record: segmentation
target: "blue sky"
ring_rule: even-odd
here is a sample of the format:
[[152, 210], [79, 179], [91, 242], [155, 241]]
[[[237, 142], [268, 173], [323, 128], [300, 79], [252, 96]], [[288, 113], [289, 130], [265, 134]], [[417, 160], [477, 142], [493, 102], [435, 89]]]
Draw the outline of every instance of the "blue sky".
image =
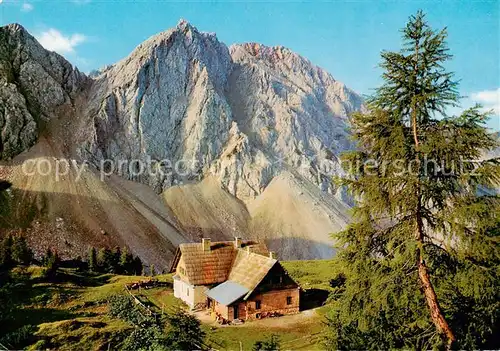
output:
[[467, 97], [462, 106], [467, 107], [476, 101], [496, 110], [496, 114], [489, 123], [490, 127], [500, 131], [500, 0], [460, 1], [360, 1], [300, 2], [295, 1], [251, 2], [182, 2], [143, 0], [3, 0], [0, 4], [0, 25], [17, 22], [23, 25], [47, 47], [59, 52], [85, 72], [117, 61], [126, 56], [140, 43], [152, 35], [176, 25], [180, 18], [186, 19], [201, 31], [216, 32], [219, 39], [227, 44], [252, 41], [268, 45], [283, 45], [306, 57], [359, 93], [366, 94], [380, 84], [379, 55], [381, 50], [394, 50], [400, 47], [400, 30], [410, 15], [422, 8], [428, 15], [428, 20], [434, 28], [449, 27], [449, 43], [454, 59], [448, 66], [461, 81], [460, 92]]

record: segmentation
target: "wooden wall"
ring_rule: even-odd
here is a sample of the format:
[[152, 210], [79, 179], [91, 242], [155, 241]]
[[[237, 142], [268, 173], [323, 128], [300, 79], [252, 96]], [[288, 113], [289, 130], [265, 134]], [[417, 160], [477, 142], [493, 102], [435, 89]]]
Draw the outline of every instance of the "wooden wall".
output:
[[[219, 314], [225, 319], [231, 321], [234, 319], [234, 308], [238, 308], [238, 318], [244, 320], [249, 320], [268, 317], [270, 313], [276, 313], [282, 315], [299, 313], [300, 309], [300, 289], [296, 282], [290, 277], [280, 264], [276, 264], [257, 287], [246, 302], [241, 300], [228, 306], [217, 303], [211, 309]], [[260, 309], [256, 309], [257, 301], [260, 301]], [[287, 297], [291, 297], [291, 303], [287, 304]]]
[[[259, 317], [263, 318], [271, 312], [275, 312], [282, 315], [298, 313], [300, 305], [300, 292], [298, 288], [291, 288], [293, 289], [274, 290], [265, 292], [265, 293], [253, 295], [246, 303], [246, 319], [255, 319]], [[257, 300], [261, 305], [259, 310], [256, 309]], [[287, 304], [287, 298], [291, 297], [291, 304]]]
[[[274, 312], [282, 315], [298, 313], [300, 310], [300, 288], [279, 263], [273, 267], [262, 281], [257, 287], [247, 301], [241, 301], [236, 304], [239, 311], [239, 318], [245, 320], [252, 319], [263, 318], [270, 313]], [[229, 319], [233, 320], [233, 311], [230, 305], [228, 312]], [[261, 305], [259, 310], [256, 309], [257, 300]], [[287, 297], [291, 297], [291, 304], [287, 304]]]

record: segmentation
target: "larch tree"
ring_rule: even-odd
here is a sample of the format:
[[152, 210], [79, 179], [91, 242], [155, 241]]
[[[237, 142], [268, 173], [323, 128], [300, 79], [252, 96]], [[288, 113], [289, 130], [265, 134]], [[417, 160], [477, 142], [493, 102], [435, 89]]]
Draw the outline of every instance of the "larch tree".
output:
[[[483, 152], [495, 148], [499, 143], [485, 127], [489, 113], [476, 106], [465, 111], [459, 116], [447, 116], [448, 109], [459, 106], [458, 84], [444, 66], [451, 57], [446, 42], [447, 30], [434, 31], [425, 20], [425, 15], [419, 10], [402, 30], [403, 45], [399, 52], [382, 52], [383, 83], [367, 101], [367, 113], [355, 113], [351, 118], [352, 130], [358, 145], [358, 149], [343, 156], [343, 166], [349, 175], [343, 181], [357, 201], [353, 222], [345, 231], [335, 234], [339, 248], [339, 259], [347, 269], [347, 281], [337, 292], [335, 306], [328, 319], [333, 335], [327, 341], [330, 348], [429, 348], [435, 346], [450, 348], [457, 344], [457, 332], [461, 347], [481, 347], [496, 329], [490, 325], [498, 322], [498, 286], [500, 209], [498, 195], [485, 189], [499, 187], [500, 171], [498, 160], [483, 160]], [[462, 299], [468, 298], [473, 309], [481, 303], [486, 305], [482, 321], [476, 321], [473, 313], [459, 318]], [[490, 295], [482, 296], [480, 291], [469, 292], [471, 285]]]

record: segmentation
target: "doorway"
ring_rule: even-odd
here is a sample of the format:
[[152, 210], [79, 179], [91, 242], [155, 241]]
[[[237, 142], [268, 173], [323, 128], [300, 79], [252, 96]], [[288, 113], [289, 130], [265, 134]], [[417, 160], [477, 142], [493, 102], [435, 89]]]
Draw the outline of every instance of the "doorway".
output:
[[239, 318], [238, 309], [238, 305], [234, 305], [236, 306], [233, 306], [233, 319], [237, 319]]

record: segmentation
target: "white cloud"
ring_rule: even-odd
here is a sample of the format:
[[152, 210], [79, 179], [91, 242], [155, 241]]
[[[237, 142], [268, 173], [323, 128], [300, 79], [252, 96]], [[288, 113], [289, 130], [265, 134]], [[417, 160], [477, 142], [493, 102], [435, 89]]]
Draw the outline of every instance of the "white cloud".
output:
[[61, 54], [74, 53], [75, 51], [75, 47], [86, 41], [88, 39], [85, 35], [77, 33], [69, 36], [65, 36], [60, 32], [53, 28], [48, 30], [37, 35], [36, 38], [44, 48], [49, 49], [47, 50], [55, 51]]
[[500, 115], [500, 87], [495, 90], [488, 90], [476, 92], [471, 94], [471, 99], [475, 102], [479, 103], [484, 106], [484, 110], [493, 110], [496, 115]]
[[21, 9], [22, 12], [29, 12], [33, 10], [34, 8], [35, 7], [31, 4], [26, 2], [22, 4]]

